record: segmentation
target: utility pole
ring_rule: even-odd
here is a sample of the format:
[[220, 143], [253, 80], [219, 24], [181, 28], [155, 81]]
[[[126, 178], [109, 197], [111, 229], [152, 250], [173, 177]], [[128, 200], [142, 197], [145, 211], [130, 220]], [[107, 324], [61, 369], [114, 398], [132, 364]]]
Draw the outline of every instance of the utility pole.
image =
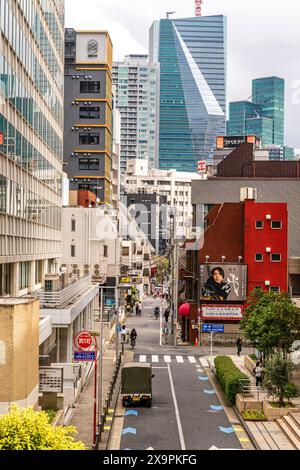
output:
[[195, 0], [195, 16], [197, 17], [201, 17], [202, 15], [202, 10], [203, 0]]

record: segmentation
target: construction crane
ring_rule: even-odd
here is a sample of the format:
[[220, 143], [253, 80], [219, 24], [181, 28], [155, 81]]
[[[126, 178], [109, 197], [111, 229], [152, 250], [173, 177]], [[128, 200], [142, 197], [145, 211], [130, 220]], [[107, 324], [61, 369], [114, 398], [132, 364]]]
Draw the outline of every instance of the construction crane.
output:
[[175, 11], [170, 12], [172, 11], [170, 11], [166, 13], [166, 17], [168, 20], [171, 16], [172, 15], [176, 13]]
[[195, 16], [198, 17], [202, 16], [202, 10], [203, 0], [195, 0]]

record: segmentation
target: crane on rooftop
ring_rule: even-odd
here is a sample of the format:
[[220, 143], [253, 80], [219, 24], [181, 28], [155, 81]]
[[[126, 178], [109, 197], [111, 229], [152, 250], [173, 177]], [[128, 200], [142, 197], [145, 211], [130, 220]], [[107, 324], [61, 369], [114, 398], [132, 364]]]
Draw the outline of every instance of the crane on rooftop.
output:
[[170, 11], [166, 13], [166, 18], [169, 19], [172, 15], [176, 13], [175, 11]]
[[203, 0], [195, 0], [195, 16], [197, 17], [201, 17], [202, 15], [202, 10]]

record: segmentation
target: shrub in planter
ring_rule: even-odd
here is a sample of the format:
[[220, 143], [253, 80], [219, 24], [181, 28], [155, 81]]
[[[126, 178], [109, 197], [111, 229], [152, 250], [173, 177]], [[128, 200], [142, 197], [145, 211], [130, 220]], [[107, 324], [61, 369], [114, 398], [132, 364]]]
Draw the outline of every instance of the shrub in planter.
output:
[[236, 401], [236, 395], [241, 392], [241, 381], [246, 385], [250, 384], [249, 378], [238, 369], [230, 358], [226, 356], [220, 356], [215, 359], [216, 374], [221, 385], [231, 404], [234, 405]]
[[262, 410], [246, 410], [241, 414], [243, 414], [243, 418], [247, 421], [267, 421], [267, 418]]

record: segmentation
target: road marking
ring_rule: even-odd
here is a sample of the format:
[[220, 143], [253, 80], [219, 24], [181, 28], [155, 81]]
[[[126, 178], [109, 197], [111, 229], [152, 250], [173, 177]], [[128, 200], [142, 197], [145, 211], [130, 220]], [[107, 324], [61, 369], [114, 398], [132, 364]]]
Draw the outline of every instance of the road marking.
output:
[[139, 362], [144, 363], [146, 363], [147, 359], [146, 355], [141, 355], [139, 361]]
[[211, 410], [216, 411], [220, 411], [224, 410], [224, 407], [222, 406], [218, 406], [212, 405], [210, 406]]
[[239, 441], [242, 443], [248, 443], [251, 441], [247, 438], [239, 438]]
[[176, 417], [178, 429], [181, 445], [181, 450], [186, 450], [186, 446], [184, 438], [182, 426], [180, 418], [179, 410], [177, 401], [176, 397], [174, 384], [171, 371], [170, 365], [168, 363], [168, 369], [170, 382], [172, 393], [175, 410]]
[[242, 433], [245, 431], [241, 428], [234, 427], [235, 432], [238, 433]]
[[184, 360], [182, 356], [176, 356], [177, 363], [184, 363]]
[[188, 356], [188, 359], [191, 364], [196, 364], [197, 361], [196, 360], [194, 356]]
[[164, 362], [169, 364], [170, 362], [171, 364], [171, 357], [169, 356], [164, 356]]
[[156, 354], [155, 356], [152, 356], [152, 362], [154, 363], [158, 363], [159, 362], [159, 358]]
[[227, 434], [231, 434], [235, 432], [233, 427], [224, 428], [224, 427], [219, 426], [219, 430], [223, 433]]
[[137, 416], [139, 415], [138, 411], [133, 410], [129, 410], [125, 412], [125, 416]]
[[134, 428], [127, 428], [123, 430], [122, 435], [125, 435], [130, 434], [135, 435], [137, 434], [137, 430]]
[[111, 426], [104, 426], [103, 430], [104, 428], [104, 431], [110, 431], [111, 430]]
[[203, 377], [199, 376], [199, 380], [201, 381], [205, 381], [203, 382], [209, 381], [209, 378], [207, 377]]
[[206, 390], [205, 388], [204, 393], [205, 393], [209, 395], [213, 395], [216, 394], [215, 390]]
[[207, 368], [208, 367], [209, 367], [208, 361], [204, 358], [200, 358], [200, 362], [202, 366]]

